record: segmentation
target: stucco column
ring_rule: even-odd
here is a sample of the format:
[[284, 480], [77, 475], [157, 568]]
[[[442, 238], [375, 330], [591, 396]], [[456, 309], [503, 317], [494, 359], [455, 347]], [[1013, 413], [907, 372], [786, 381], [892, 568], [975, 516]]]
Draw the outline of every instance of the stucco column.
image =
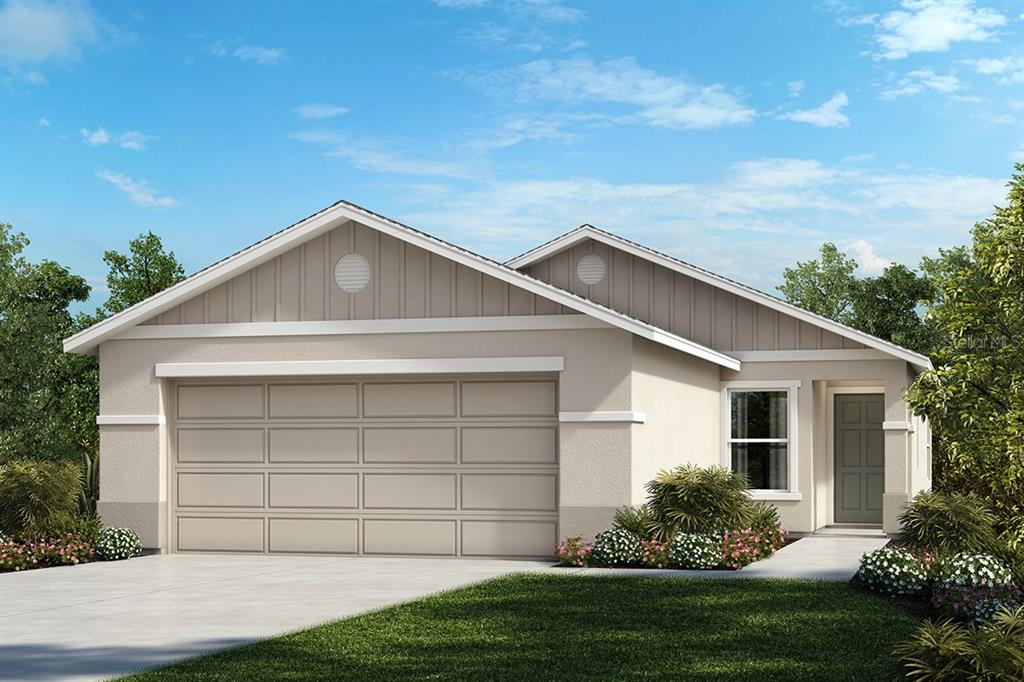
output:
[[907, 387], [906, 375], [901, 374], [887, 377], [885, 388], [885, 421], [884, 442], [885, 464], [885, 480], [882, 521], [883, 530], [888, 533], [896, 533], [899, 529], [899, 518], [910, 498], [910, 449], [907, 429], [897, 427], [908, 423], [910, 416], [902, 399]]

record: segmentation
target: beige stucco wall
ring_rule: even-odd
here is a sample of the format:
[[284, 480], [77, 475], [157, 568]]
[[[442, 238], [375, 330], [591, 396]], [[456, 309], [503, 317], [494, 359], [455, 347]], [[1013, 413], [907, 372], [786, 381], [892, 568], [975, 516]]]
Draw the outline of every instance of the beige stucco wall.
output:
[[[154, 364], [171, 362], [215, 362], [537, 356], [564, 356], [565, 366], [559, 382], [559, 410], [571, 412], [632, 410], [632, 334], [612, 328], [574, 330], [485, 332], [205, 339], [113, 340], [100, 346], [100, 415], [166, 414], [165, 383], [154, 376]], [[167, 543], [167, 476], [168, 468], [167, 425], [159, 426], [101, 426], [101, 513], [109, 524], [130, 526], [139, 532], [147, 548], [165, 548]], [[565, 423], [560, 425], [560, 517], [563, 533], [592, 533], [594, 526], [611, 510], [631, 502], [631, 446], [629, 426], [618, 423], [596, 424]]]

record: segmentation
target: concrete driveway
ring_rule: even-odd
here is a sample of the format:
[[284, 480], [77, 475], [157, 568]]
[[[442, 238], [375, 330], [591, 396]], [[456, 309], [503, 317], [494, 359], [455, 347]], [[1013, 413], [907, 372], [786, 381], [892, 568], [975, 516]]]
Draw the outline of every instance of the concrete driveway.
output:
[[550, 570], [550, 563], [485, 560], [274, 556], [180, 555], [147, 556], [117, 563], [98, 563], [0, 575], [0, 677], [4, 680], [84, 680], [111, 677], [186, 657], [339, 619], [514, 572]]

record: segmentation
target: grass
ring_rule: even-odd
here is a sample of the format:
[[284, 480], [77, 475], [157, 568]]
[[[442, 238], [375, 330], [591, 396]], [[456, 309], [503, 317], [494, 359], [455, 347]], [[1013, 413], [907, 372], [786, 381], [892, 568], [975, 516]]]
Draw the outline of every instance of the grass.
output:
[[917, 620], [881, 600], [860, 593], [843, 582], [515, 575], [220, 653], [197, 658], [127, 678], [140, 681], [181, 680], [382, 680], [405, 679], [527, 680], [635, 679], [744, 680], [881, 680], [892, 675], [891, 648], [916, 630]]

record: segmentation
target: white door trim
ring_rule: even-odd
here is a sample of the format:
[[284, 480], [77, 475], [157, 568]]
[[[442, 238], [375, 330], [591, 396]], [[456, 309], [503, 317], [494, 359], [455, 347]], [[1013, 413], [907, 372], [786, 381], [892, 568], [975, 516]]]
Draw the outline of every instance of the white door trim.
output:
[[385, 359], [259, 362], [162, 363], [155, 364], [155, 376], [161, 378], [308, 376], [341, 375], [465, 374], [474, 373], [561, 372], [564, 368], [564, 358], [560, 356], [538, 356], [528, 357]]

